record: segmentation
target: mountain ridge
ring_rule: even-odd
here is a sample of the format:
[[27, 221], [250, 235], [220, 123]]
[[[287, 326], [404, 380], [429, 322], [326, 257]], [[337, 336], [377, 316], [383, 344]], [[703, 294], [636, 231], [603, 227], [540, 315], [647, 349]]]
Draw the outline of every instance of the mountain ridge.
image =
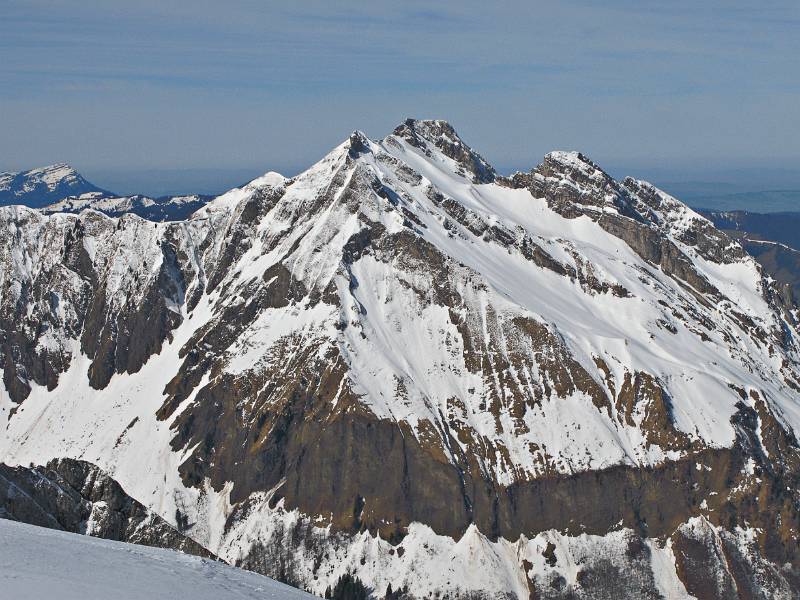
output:
[[153, 198], [139, 194], [122, 196], [100, 188], [89, 182], [73, 168], [64, 162], [20, 172], [0, 173], [0, 206], [13, 205], [22, 205], [42, 210], [46, 213], [63, 212], [78, 213], [85, 210], [95, 210], [109, 216], [118, 216], [131, 213], [151, 221], [176, 221], [185, 219], [211, 199], [211, 196], [194, 195], [165, 196]]
[[[0, 464], [0, 517], [33, 525], [113, 540], [172, 549], [208, 558], [215, 558], [210, 552], [175, 529], [129, 496], [114, 480], [90, 463], [68, 459], [57, 459], [49, 462], [46, 466], [10, 468]], [[188, 525], [178, 516], [181, 529], [188, 529]]]

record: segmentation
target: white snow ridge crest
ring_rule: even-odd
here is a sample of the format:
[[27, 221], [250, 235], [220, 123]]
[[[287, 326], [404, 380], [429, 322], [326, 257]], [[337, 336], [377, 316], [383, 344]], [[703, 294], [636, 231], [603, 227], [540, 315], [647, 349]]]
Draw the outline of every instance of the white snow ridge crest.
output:
[[561, 597], [705, 597], [709, 569], [716, 572], [715, 593], [746, 589], [755, 597], [791, 597], [798, 592], [798, 503], [800, 399], [798, 312], [739, 246], [686, 206], [643, 181], [614, 180], [580, 153], [553, 152], [533, 171], [502, 178], [444, 122], [408, 120], [381, 141], [357, 132], [310, 169], [289, 180], [272, 173], [218, 197], [184, 221], [157, 224], [129, 215], [113, 218], [92, 211], [49, 215], [19, 207], [0, 209], [0, 340], [5, 354], [0, 455], [6, 464], [42, 464], [57, 456], [89, 460], [116, 477], [127, 493], [227, 561], [320, 593], [350, 571], [382, 598], [388, 585], [410, 596]]

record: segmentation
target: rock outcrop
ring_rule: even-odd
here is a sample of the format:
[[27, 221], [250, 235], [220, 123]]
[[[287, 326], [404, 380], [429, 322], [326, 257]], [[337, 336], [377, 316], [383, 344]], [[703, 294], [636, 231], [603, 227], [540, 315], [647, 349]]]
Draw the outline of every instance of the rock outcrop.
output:
[[[117, 482], [95, 466], [84, 461], [68, 459], [56, 459], [41, 467], [10, 467], [0, 464], [0, 517], [49, 528], [113, 540], [178, 550], [200, 556], [212, 558], [213, 554], [174, 528], [128, 495]], [[190, 529], [182, 516], [176, 515], [177, 520], [185, 525], [184, 530]]]

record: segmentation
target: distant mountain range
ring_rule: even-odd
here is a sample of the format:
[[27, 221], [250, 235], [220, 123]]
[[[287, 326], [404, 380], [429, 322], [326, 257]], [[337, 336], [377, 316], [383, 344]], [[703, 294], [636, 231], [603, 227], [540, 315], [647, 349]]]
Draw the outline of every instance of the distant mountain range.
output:
[[737, 237], [745, 237], [751, 240], [760, 240], [776, 242], [800, 251], [800, 212], [761, 213], [746, 211], [726, 211], [700, 210], [702, 214], [711, 220], [718, 228], [726, 231], [735, 232]]
[[130, 213], [152, 221], [173, 221], [185, 219], [210, 200], [213, 196], [193, 195], [167, 196], [155, 198], [139, 195], [122, 196], [100, 188], [89, 182], [70, 166], [62, 163], [21, 172], [0, 173], [0, 206], [21, 205], [41, 209], [47, 213], [61, 212], [76, 213], [90, 209], [112, 216], [119, 216]]
[[75, 196], [71, 196], [46, 206], [41, 209], [44, 213], [54, 213], [58, 212], [77, 213], [90, 209], [115, 217], [130, 213], [135, 214], [145, 219], [159, 222], [184, 220], [207, 203], [213, 197], [197, 195], [170, 196], [158, 198], [152, 198], [142, 195], [118, 196], [94, 192], [90, 192]]
[[0, 173], [0, 206], [7, 205], [20, 204], [35, 208], [41, 208], [69, 197], [85, 194], [96, 194], [100, 196], [110, 196], [110, 193], [88, 182], [69, 165], [61, 163], [27, 171]]

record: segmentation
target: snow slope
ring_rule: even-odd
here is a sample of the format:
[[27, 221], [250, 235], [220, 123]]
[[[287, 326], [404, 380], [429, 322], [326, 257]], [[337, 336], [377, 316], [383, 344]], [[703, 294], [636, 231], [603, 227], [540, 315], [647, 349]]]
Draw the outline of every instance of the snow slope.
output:
[[257, 574], [179, 552], [110, 541], [38, 527], [0, 519], [0, 597], [16, 600], [42, 600], [48, 598], [63, 600], [96, 600], [104, 599], [125, 600], [172, 600], [180, 598], [195, 600], [298, 600], [314, 598], [309, 594]]

